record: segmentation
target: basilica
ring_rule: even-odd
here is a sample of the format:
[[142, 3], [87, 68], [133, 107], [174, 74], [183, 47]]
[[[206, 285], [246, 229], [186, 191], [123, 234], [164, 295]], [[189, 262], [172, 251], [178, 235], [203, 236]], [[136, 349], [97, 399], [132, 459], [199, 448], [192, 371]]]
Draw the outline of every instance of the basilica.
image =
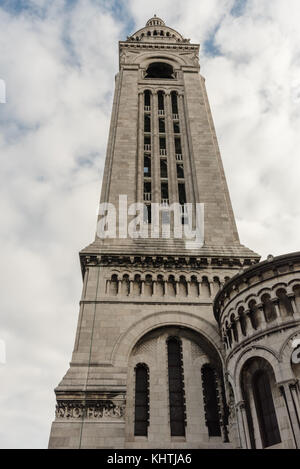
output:
[[126, 196], [129, 204], [143, 204], [144, 221], [149, 231], [154, 224], [153, 204], [161, 205], [161, 224], [176, 223], [167, 208], [177, 203], [182, 227], [189, 223], [186, 206], [203, 206], [203, 243], [197, 244], [171, 231], [169, 236], [129, 236], [125, 234], [107, 237], [96, 234], [94, 241], [80, 252], [83, 286], [74, 348], [69, 369], [55, 390], [57, 405], [48, 448], [99, 448], [134, 449], [151, 448], [198, 449], [262, 449], [267, 448], [300, 449], [300, 252], [261, 260], [258, 254], [240, 243], [203, 76], [200, 72], [199, 47], [154, 15], [144, 27], [119, 43], [119, 70], [117, 74], [100, 203], [119, 210], [120, 196]]

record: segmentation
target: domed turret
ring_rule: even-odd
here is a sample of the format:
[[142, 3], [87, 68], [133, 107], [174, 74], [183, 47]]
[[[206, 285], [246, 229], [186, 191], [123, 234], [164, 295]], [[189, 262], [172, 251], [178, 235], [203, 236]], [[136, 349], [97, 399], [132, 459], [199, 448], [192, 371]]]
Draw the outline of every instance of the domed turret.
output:
[[166, 26], [165, 22], [160, 18], [155, 15], [147, 21], [147, 22], [145, 27], [139, 30], [131, 36], [127, 38], [130, 41], [135, 41], [152, 42], [154, 41], [174, 43], [175, 42], [184, 42], [188, 43], [191, 40], [183, 38], [183, 36], [175, 30]]
[[158, 18], [155, 14], [154, 17], [148, 20], [146, 24], [146, 28], [148, 26], [165, 26], [165, 22], [160, 18]]

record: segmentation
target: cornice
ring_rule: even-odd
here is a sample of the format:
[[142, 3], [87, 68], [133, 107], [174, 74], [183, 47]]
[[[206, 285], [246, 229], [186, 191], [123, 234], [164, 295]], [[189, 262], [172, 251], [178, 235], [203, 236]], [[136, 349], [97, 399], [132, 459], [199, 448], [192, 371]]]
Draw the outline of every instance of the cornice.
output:
[[183, 42], [176, 43], [172, 44], [173, 43], [153, 42], [146, 43], [138, 42], [140, 43], [131, 42], [119, 41], [119, 50], [122, 50], [122, 48], [137, 50], [144, 49], [161, 49], [186, 50], [199, 51], [200, 49], [200, 45], [198, 44], [191, 44]]
[[184, 268], [191, 269], [203, 269], [208, 267], [215, 268], [225, 267], [230, 268], [240, 268], [243, 266], [248, 266], [257, 261], [253, 258], [237, 257], [226, 257], [190, 256], [177, 256], [173, 255], [163, 256], [149, 255], [145, 256], [123, 255], [114, 255], [106, 254], [98, 255], [80, 252], [80, 257], [81, 265], [83, 276], [87, 267], [93, 267], [98, 266], [107, 267], [111, 266], [126, 267], [130, 266], [137, 268], [156, 268], [160, 267], [176, 269], [180, 270]]

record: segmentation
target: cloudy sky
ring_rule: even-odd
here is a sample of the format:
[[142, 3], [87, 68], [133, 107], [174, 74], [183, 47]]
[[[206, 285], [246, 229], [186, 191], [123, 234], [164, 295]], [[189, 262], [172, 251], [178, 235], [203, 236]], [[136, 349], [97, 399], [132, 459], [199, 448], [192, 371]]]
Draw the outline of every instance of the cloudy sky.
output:
[[96, 0], [0, 0], [0, 79], [5, 80], [7, 89], [7, 104], [0, 104], [0, 154], [1, 162], [0, 205], [2, 220], [0, 228], [1, 264], [1, 296], [0, 339], [6, 342], [7, 363], [0, 366], [0, 448], [46, 448], [55, 405], [53, 389], [66, 372], [74, 341], [81, 287], [78, 251], [93, 240], [115, 78], [118, 67], [118, 41], [141, 27], [155, 13], [194, 42], [201, 44], [201, 71], [205, 78], [234, 209], [242, 242], [265, 257], [270, 253], [277, 255], [299, 250], [298, 234], [300, 227], [299, 183], [300, 179], [300, 4], [298, 0]]

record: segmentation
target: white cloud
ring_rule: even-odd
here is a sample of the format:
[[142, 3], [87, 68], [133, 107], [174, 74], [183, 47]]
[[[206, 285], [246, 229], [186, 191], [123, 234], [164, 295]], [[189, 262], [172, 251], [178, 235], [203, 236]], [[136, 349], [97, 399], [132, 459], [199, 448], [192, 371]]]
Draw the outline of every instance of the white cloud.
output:
[[[298, 249], [299, 215], [299, 164], [298, 150], [300, 142], [300, 43], [298, 21], [300, 9], [298, 0], [289, 0], [288, 9], [284, 0], [249, 0], [241, 16], [235, 17], [229, 14], [235, 0], [190, 0], [183, 2], [176, 0], [129, 0], [125, 17], [118, 17], [111, 9], [111, 1], [79, 0], [71, 10], [65, 8], [64, 0], [35, 0], [28, 3], [43, 9], [43, 15], [37, 16], [31, 13], [9, 14], [0, 7], [0, 76], [7, 84], [7, 104], [0, 106], [0, 147], [1, 163], [0, 206], [2, 221], [0, 229], [2, 303], [0, 336], [7, 344], [7, 366], [0, 365], [1, 387], [0, 406], [1, 410], [0, 439], [2, 447], [46, 447], [54, 410], [54, 387], [66, 371], [74, 340], [81, 286], [80, 270], [77, 252], [93, 239], [111, 107], [115, 73], [118, 69], [118, 39], [124, 39], [127, 17], [132, 18], [138, 30], [155, 13], [187, 37], [202, 44], [201, 69], [206, 81], [231, 195], [242, 242], [263, 255], [280, 254]], [[220, 55], [216, 57], [209, 53], [206, 41], [214, 41]]]
[[112, 100], [114, 77], [118, 67], [117, 42], [121, 34], [121, 26], [106, 8], [91, 1], [82, 0], [71, 10], [65, 9], [64, 2], [34, 2], [47, 9], [39, 18], [30, 11], [13, 15], [0, 8], [0, 20], [1, 76], [7, 83], [7, 104], [0, 107], [1, 133], [0, 143], [1, 165], [1, 190], [0, 202], [2, 221], [0, 230], [2, 270], [0, 274], [1, 290], [1, 318], [0, 339], [5, 340], [7, 351], [7, 364], [0, 367], [1, 381], [0, 407], [1, 411], [0, 439], [2, 447], [46, 447], [55, 406], [53, 389], [65, 373], [72, 350], [76, 326], [81, 285], [81, 276], [77, 253], [94, 238], [96, 215]]

